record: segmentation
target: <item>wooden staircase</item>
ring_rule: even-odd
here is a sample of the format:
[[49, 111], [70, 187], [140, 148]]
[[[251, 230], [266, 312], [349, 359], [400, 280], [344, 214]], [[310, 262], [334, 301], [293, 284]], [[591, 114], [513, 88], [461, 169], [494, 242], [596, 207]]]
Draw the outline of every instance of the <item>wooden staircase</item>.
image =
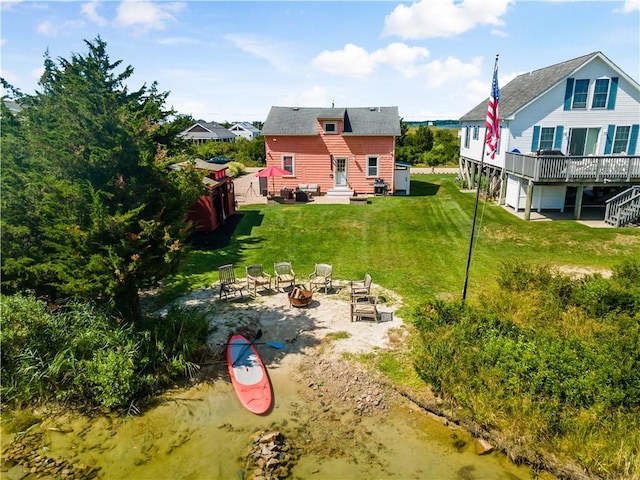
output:
[[632, 225], [638, 225], [640, 222], [640, 185], [635, 185], [606, 201], [606, 208], [604, 221], [616, 227], [620, 227]]

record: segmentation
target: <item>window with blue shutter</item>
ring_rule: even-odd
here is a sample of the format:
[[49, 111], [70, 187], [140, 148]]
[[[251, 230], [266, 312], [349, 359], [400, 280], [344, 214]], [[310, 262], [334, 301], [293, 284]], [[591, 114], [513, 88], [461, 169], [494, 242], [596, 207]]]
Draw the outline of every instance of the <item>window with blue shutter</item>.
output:
[[540, 127], [538, 126], [534, 126], [533, 131], [533, 135], [531, 147], [531, 151], [533, 152], [537, 150], [538, 149], [540, 134]]
[[575, 81], [575, 85], [573, 95], [572, 109], [586, 109], [587, 103], [589, 84], [590, 83], [588, 79], [579, 79]]
[[614, 110], [615, 108], [618, 84], [618, 77], [612, 77], [611, 80], [611, 84], [608, 103], [607, 108], [609, 110]]
[[640, 129], [640, 125], [636, 124], [633, 124], [631, 130], [631, 135], [629, 143], [628, 155], [635, 155], [636, 153], [637, 144], [639, 129]]
[[615, 132], [616, 128], [615, 125], [608, 125], [605, 143], [604, 154], [606, 155], [611, 154]]
[[569, 110], [571, 109], [572, 99], [574, 80], [573, 78], [568, 78], [567, 80], [565, 93], [564, 104], [564, 110]]
[[556, 127], [555, 137], [554, 144], [553, 148], [561, 150], [562, 146], [563, 136], [563, 126], [561, 125]]

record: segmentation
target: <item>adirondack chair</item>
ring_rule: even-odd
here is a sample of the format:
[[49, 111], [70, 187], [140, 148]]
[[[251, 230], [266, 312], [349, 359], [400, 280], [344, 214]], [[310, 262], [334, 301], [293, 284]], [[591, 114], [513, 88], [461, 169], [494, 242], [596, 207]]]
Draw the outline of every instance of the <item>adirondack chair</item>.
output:
[[372, 278], [370, 274], [366, 273], [363, 280], [355, 281], [350, 281], [350, 294], [352, 298], [356, 295], [370, 295], [371, 286], [372, 282]]
[[373, 320], [377, 323], [379, 320], [379, 313], [377, 307], [377, 296], [371, 295], [356, 295], [352, 297], [350, 310], [351, 312], [351, 322], [362, 320]]
[[220, 289], [219, 298], [221, 299], [224, 294], [226, 300], [229, 295], [239, 293], [241, 298], [243, 298], [242, 288], [243, 288], [242, 283], [237, 280], [235, 276], [233, 263], [219, 267]]
[[272, 276], [264, 271], [262, 264], [253, 264], [246, 267], [247, 283], [247, 288], [250, 294], [252, 285], [253, 287], [253, 295], [256, 296], [257, 294], [257, 287], [262, 285], [263, 289], [267, 288], [271, 291]]
[[315, 269], [313, 273], [309, 275], [309, 288], [313, 291], [315, 286], [319, 289], [324, 288], [326, 293], [328, 293], [328, 289], [332, 287], [332, 265], [322, 263], [320, 264], [315, 264]]
[[274, 263], [275, 281], [275, 287], [277, 291], [282, 285], [288, 285], [295, 286], [295, 273], [290, 262], [280, 262]]

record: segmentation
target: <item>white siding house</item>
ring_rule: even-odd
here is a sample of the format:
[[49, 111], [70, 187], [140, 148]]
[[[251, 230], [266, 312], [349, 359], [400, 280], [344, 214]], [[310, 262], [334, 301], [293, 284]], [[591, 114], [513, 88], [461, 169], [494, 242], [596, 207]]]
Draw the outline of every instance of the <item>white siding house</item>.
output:
[[232, 125], [228, 130], [232, 133], [237, 137], [247, 138], [247, 140], [251, 140], [260, 136], [261, 134], [260, 130], [248, 122], [239, 122]]
[[[596, 52], [518, 76], [501, 89], [499, 111], [501, 137], [495, 159], [485, 156], [483, 164], [496, 191], [505, 204], [515, 209], [555, 209], [563, 211], [573, 201], [575, 214], [578, 219], [585, 191], [591, 198], [600, 196], [601, 200], [640, 182], [640, 163], [638, 139], [640, 119], [640, 85], [600, 52]], [[486, 100], [460, 118], [461, 128], [460, 166], [462, 176], [473, 186], [483, 150], [487, 104]]]

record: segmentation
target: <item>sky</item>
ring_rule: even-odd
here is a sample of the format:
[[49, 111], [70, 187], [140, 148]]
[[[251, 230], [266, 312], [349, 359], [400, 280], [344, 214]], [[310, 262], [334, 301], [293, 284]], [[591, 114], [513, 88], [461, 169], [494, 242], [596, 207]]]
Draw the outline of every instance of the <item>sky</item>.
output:
[[54, 59], [70, 59], [73, 54], [87, 55], [86, 43], [99, 37], [106, 42], [110, 61], [122, 60], [118, 73], [130, 64], [135, 72], [126, 84], [133, 89], [156, 82], [160, 91], [169, 93], [165, 107], [201, 120], [221, 122], [264, 121], [272, 106], [325, 107], [397, 106], [403, 121], [457, 119], [489, 96], [495, 56], [499, 55], [499, 85], [504, 85], [516, 76], [599, 50], [638, 83], [640, 76], [640, 0], [604, 1], [566, 0], [424, 0], [415, 2], [381, 1], [137, 1], [0, 1], [0, 76], [24, 93], [32, 94], [37, 90], [46, 51]]

